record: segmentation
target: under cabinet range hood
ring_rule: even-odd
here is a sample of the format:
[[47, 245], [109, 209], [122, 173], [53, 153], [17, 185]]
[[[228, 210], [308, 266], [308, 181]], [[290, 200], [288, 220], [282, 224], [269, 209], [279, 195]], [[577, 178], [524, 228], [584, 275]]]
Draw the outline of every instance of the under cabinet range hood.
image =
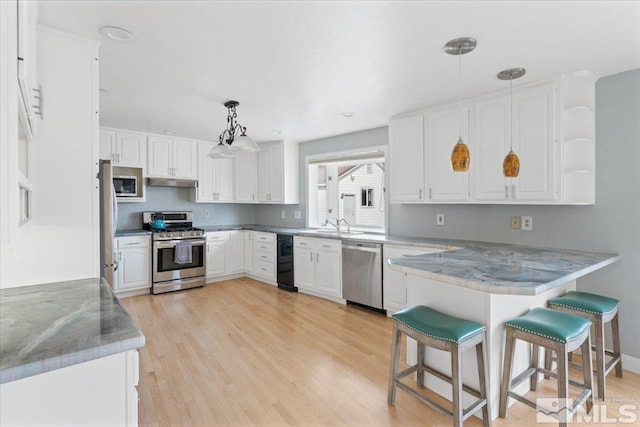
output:
[[198, 187], [198, 180], [183, 179], [161, 178], [147, 178], [147, 186], [164, 187], [194, 188]]

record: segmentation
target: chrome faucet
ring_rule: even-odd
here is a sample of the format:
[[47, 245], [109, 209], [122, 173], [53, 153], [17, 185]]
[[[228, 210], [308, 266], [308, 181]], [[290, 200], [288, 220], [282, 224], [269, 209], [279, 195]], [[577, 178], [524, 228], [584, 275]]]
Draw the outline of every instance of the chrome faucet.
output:
[[333, 217], [336, 221], [336, 223], [335, 224], [329, 221], [329, 219], [326, 219], [323, 225], [324, 226], [331, 225], [336, 228], [337, 232], [340, 232], [340, 223], [338, 219], [334, 217]]
[[342, 219], [338, 219], [337, 222], [337, 223], [339, 226], [340, 222], [344, 222], [347, 226], [347, 233], [350, 233], [350, 225], [348, 221], [344, 218], [340, 218]]

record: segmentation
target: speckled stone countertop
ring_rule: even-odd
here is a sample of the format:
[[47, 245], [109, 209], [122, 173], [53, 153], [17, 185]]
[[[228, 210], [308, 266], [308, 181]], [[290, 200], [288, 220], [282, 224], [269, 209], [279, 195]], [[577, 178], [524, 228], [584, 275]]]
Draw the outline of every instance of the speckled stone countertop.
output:
[[137, 348], [144, 347], [145, 337], [115, 296], [107, 283], [98, 278], [3, 289], [0, 290], [0, 384]]
[[129, 229], [125, 230], [117, 230], [115, 234], [115, 237], [119, 237], [138, 236], [151, 235], [152, 233], [151, 231], [140, 229]]
[[[445, 241], [456, 248], [452, 250], [429, 254], [410, 256], [389, 260], [390, 268], [410, 274], [434, 279], [443, 282], [496, 294], [537, 295], [616, 262], [621, 257], [614, 254], [596, 253], [558, 249], [550, 249], [484, 242], [462, 241]], [[444, 242], [435, 239], [433, 243]]]

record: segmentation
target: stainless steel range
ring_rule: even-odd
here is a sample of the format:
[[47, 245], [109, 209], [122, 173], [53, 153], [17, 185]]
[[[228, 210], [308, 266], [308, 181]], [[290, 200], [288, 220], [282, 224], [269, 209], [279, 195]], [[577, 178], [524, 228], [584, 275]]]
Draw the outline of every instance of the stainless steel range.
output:
[[143, 228], [152, 231], [152, 259], [153, 263], [152, 282], [152, 294], [156, 294], [178, 290], [204, 286], [206, 273], [206, 257], [205, 250], [206, 242], [205, 231], [192, 226], [193, 216], [191, 212], [163, 211], [161, 212], [143, 212]]

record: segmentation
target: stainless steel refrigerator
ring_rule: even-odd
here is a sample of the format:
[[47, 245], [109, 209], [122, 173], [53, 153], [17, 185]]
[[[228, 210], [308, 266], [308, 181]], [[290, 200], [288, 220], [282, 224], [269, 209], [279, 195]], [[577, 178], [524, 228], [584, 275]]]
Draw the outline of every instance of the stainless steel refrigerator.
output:
[[100, 267], [101, 275], [113, 288], [115, 284], [114, 277], [118, 267], [117, 263], [114, 256], [114, 240], [118, 217], [116, 193], [113, 184], [112, 165], [110, 160], [100, 160], [99, 165], [100, 197]]

